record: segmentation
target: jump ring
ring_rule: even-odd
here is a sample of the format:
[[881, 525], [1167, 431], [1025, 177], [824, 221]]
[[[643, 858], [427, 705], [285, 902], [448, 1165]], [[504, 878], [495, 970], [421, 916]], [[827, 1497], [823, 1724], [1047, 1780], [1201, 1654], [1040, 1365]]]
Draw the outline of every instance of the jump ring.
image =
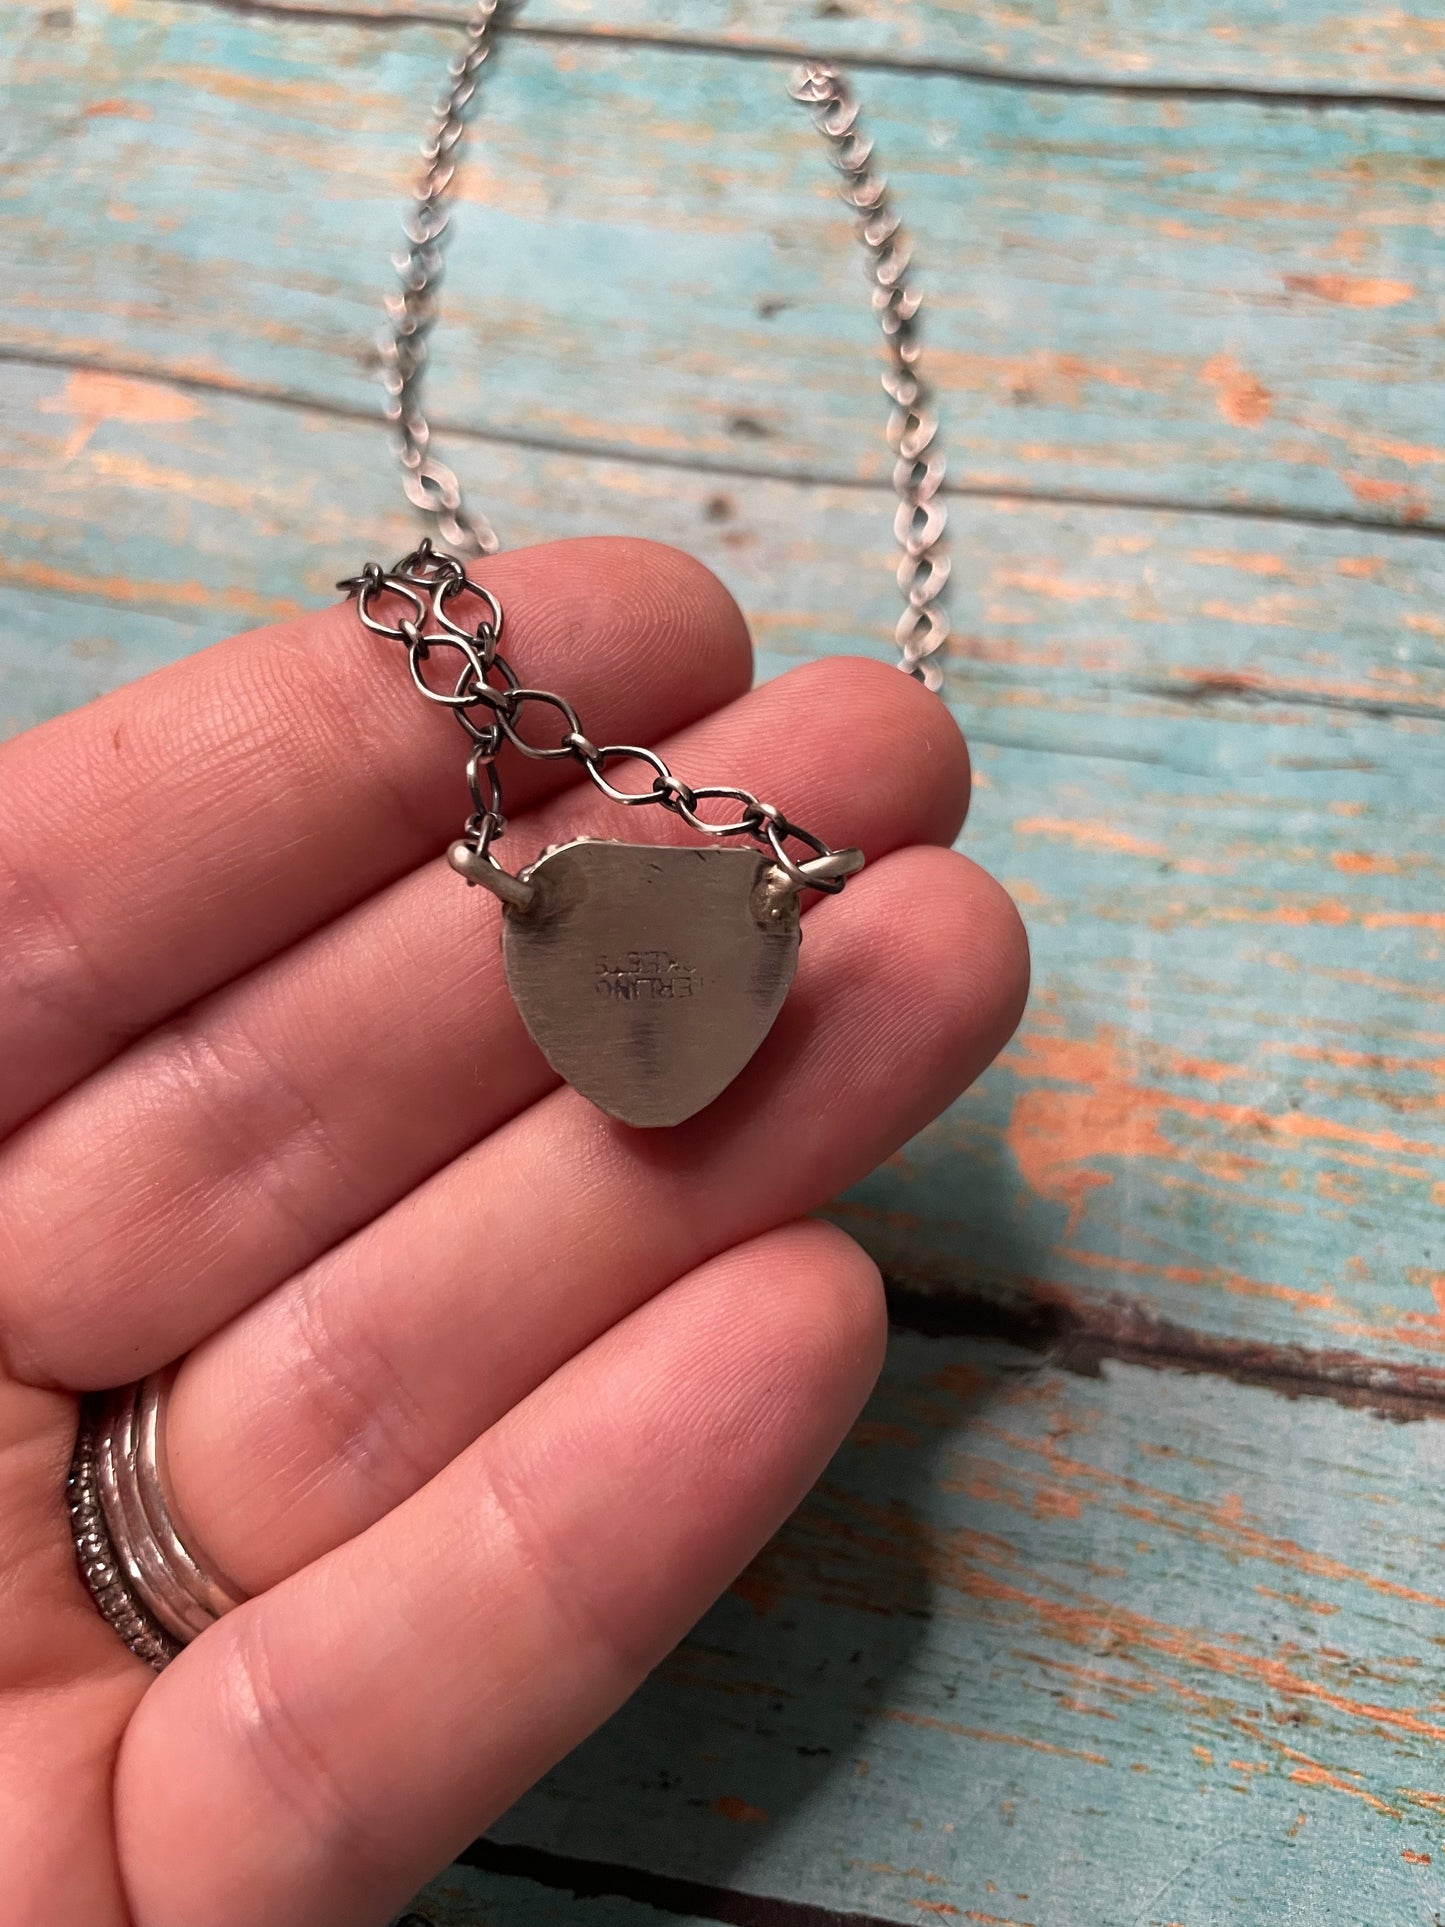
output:
[[828, 845], [811, 833], [774, 815], [766, 824], [763, 832], [774, 860], [795, 886], [812, 888], [827, 894], [839, 894], [844, 887], [846, 879], [842, 877], [827, 879], [809, 877], [788, 854], [783, 846], [784, 838], [790, 837], [805, 844], [819, 857], [827, 857], [833, 854]]
[[695, 809], [697, 798], [692, 788], [676, 776], [657, 776], [652, 787], [652, 794], [661, 805], [675, 814], [682, 815], [685, 809]]
[[[676, 812], [698, 833], [719, 837], [756, 834], [759, 824], [754, 815], [757, 806], [756, 799], [746, 790], [729, 786], [714, 785], [696, 787], [691, 792], [691, 804], [677, 803]], [[703, 818], [697, 810], [698, 801], [727, 798], [743, 805], [743, 815], [735, 822], [716, 822]]]

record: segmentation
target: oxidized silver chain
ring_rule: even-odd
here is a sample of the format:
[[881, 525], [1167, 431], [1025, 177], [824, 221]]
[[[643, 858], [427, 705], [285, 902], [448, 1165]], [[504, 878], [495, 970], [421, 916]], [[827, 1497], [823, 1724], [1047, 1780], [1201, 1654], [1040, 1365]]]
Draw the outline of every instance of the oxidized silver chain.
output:
[[[948, 638], [948, 621], [939, 601], [950, 571], [944, 540], [948, 512], [940, 492], [946, 470], [930, 395], [921, 376], [918, 322], [922, 299], [909, 277], [911, 248], [882, 177], [872, 169], [872, 146], [858, 131], [859, 107], [844, 77], [830, 64], [812, 61], [794, 72], [791, 96], [809, 109], [839, 173], [841, 198], [855, 211], [888, 364], [881, 381], [892, 405], [885, 436], [894, 456], [893, 485], [898, 501], [893, 528], [900, 551], [896, 578], [905, 603], [894, 630], [902, 669], [935, 690], [942, 681], [934, 658]], [[480, 0], [465, 28], [465, 44], [448, 64], [448, 84], [438, 101], [422, 147], [423, 169], [404, 226], [406, 250], [395, 262], [400, 290], [387, 301], [388, 324], [379, 342], [387, 404], [408, 499], [432, 519], [440, 542], [464, 557], [495, 554], [499, 540], [486, 517], [466, 508], [455, 472], [436, 455], [421, 398], [429, 334], [437, 319], [443, 243], [450, 219], [447, 202], [469, 106], [495, 37], [499, 0]]]
[[[588, 739], [570, 702], [553, 691], [525, 688], [499, 648], [504, 618], [499, 601], [489, 590], [471, 580], [459, 559], [438, 552], [428, 539], [391, 571], [369, 563], [359, 576], [337, 584], [356, 598], [361, 621], [370, 632], [406, 645], [412, 678], [421, 695], [454, 713], [472, 744], [466, 775], [473, 808], [462, 839], [450, 846], [449, 862], [468, 882], [482, 884], [514, 909], [526, 910], [532, 897], [529, 883], [500, 868], [490, 848], [507, 826], [496, 759], [505, 741], [532, 760], [575, 759], [602, 795], [623, 806], [657, 805], [680, 817], [695, 831], [716, 838], [748, 838], [764, 845], [791, 888], [836, 894], [864, 859], [856, 849], [835, 850], [747, 790], [729, 785], [690, 786], [677, 777], [655, 751], [638, 745], [597, 745]], [[552, 711], [562, 722], [560, 738], [548, 744], [529, 740], [521, 733], [522, 716], [528, 708]], [[636, 761], [645, 765], [654, 778], [647, 789], [625, 792], [606, 777], [608, 764]], [[429, 683], [424, 667], [435, 653], [452, 652], [459, 665], [451, 687]], [[698, 806], [707, 801], [739, 805], [736, 819], [704, 818]], [[792, 839], [812, 853], [798, 861], [785, 848]]]

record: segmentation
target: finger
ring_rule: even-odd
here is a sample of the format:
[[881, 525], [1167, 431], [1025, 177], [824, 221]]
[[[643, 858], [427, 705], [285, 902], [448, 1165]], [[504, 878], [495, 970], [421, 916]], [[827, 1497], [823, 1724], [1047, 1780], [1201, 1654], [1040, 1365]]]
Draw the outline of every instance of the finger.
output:
[[881, 1364], [883, 1321], [877, 1271], [841, 1233], [812, 1224], [791, 1227], [718, 1259], [670, 1289], [565, 1367], [396, 1514], [322, 1563], [216, 1624], [160, 1678], [131, 1723], [116, 1778], [119, 1839], [132, 1909], [149, 1926], [365, 1927], [379, 1923], [634, 1689], [793, 1508], [842, 1438]]
[[[464, 738], [451, 719], [412, 690], [402, 647], [366, 633], [350, 603], [218, 645], [0, 746], [0, 791], [7, 797], [0, 880], [6, 943], [0, 961], [0, 1130], [13, 1126], [165, 1015], [292, 941], [433, 853], [466, 817]], [[485, 576], [507, 609], [507, 652], [530, 684], [563, 688], [596, 739], [650, 740], [744, 691], [752, 669], [745, 625], [731, 597], [705, 568], [678, 552], [641, 541], [587, 540], [547, 545], [489, 561]], [[557, 789], [573, 772], [552, 761], [507, 770], [514, 806]]]
[[[0, 1313], [12, 1367], [33, 1381], [104, 1386], [177, 1356], [557, 1082], [527, 1036], [499, 968], [499, 906], [436, 862], [138, 1045], [0, 1147]], [[952, 839], [967, 799], [967, 756], [955, 726], [935, 697], [877, 663], [831, 661], [796, 671], [731, 705], [665, 746], [680, 771], [745, 775], [827, 836], [863, 842], [873, 856], [920, 838]], [[616, 834], [620, 811], [586, 787], [535, 813], [509, 837], [522, 857], [580, 830]], [[697, 840], [660, 809], [643, 835]]]
[[211, 1340], [180, 1371], [168, 1426], [178, 1500], [203, 1546], [246, 1590], [260, 1590], [369, 1525], [418, 1487], [565, 1360], [671, 1280], [714, 1253], [806, 1211], [863, 1175], [937, 1114], [1000, 1048], [1020, 1014], [1026, 966], [1022, 936], [1009, 899], [981, 870], [951, 852], [916, 848], [888, 858], [811, 913], [796, 986], [765, 1050], [713, 1108], [666, 1135], [619, 1130], [569, 1090], [554, 1093]]

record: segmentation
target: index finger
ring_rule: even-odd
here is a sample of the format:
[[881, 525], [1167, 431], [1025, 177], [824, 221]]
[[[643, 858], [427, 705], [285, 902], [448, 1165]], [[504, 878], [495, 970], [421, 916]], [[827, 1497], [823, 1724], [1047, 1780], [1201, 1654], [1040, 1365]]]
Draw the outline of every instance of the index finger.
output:
[[[351, 603], [222, 643], [0, 746], [0, 918], [6, 933], [0, 956], [0, 1133], [13, 1127], [173, 1011], [267, 957], [427, 858], [466, 819], [465, 738], [439, 707], [415, 696], [402, 647], [366, 633]], [[487, 562], [485, 580], [507, 609], [507, 652], [529, 685], [561, 689], [595, 740], [648, 741], [741, 694], [752, 673], [746, 626], [730, 595], [705, 567], [680, 552], [642, 541], [590, 538], [519, 551]], [[574, 779], [574, 765], [547, 761], [508, 770], [509, 805], [522, 806]]]

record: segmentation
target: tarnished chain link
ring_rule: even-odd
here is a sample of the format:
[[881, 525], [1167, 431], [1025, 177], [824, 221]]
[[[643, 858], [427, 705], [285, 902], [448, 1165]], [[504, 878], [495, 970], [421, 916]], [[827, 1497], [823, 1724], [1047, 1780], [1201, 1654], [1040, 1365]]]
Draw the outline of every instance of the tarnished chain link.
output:
[[[472, 746], [466, 774], [473, 808], [463, 837], [475, 856], [497, 867], [490, 848], [506, 831], [501, 784], [494, 764], [504, 742], [534, 760], [575, 759], [602, 795], [623, 806], [656, 805], [679, 817], [698, 833], [719, 838], [747, 837], [764, 846], [792, 886], [836, 894], [861, 860], [857, 851], [837, 851], [744, 788], [725, 785], [694, 786], [682, 781], [653, 749], [636, 745], [593, 743], [585, 734], [573, 705], [555, 692], [523, 686], [500, 649], [504, 617], [496, 596], [468, 576], [461, 561], [436, 549], [428, 538], [389, 571], [374, 563], [336, 586], [356, 599], [361, 622], [372, 633], [405, 645], [413, 681], [424, 698], [455, 713]], [[649, 787], [624, 791], [604, 773], [617, 762], [639, 762], [653, 773]], [[552, 711], [562, 726], [553, 741], [523, 734], [528, 708], [534, 732], [544, 711]], [[452, 680], [429, 681], [426, 671], [436, 657], [458, 664]], [[734, 818], [703, 815], [700, 805], [709, 802], [736, 803], [740, 813]], [[799, 858], [788, 851], [789, 841], [810, 854]]]
[[940, 494], [946, 464], [937, 443], [939, 423], [920, 371], [921, 345], [917, 328], [922, 298], [908, 276], [913, 252], [882, 176], [872, 171], [873, 145], [858, 132], [859, 105], [845, 77], [832, 64], [810, 63], [795, 70], [790, 87], [792, 97], [812, 110], [813, 122], [829, 143], [833, 162], [841, 177], [840, 196], [857, 213], [857, 234], [867, 252], [873, 308], [879, 322], [889, 363], [881, 382], [893, 405], [885, 434], [895, 457], [893, 485], [899, 500], [893, 529], [901, 552], [896, 578], [906, 604], [894, 630], [902, 668], [936, 691], [942, 682], [934, 657], [947, 641], [950, 626], [939, 601], [951, 567], [943, 545], [948, 513]]
[[[858, 131], [859, 106], [844, 76], [832, 64], [813, 62], [796, 69], [790, 88], [830, 145], [843, 199], [855, 212], [888, 359], [882, 383], [892, 403], [886, 438], [895, 458], [892, 483], [899, 500], [893, 528], [901, 552], [896, 574], [906, 604], [894, 630], [902, 669], [936, 691], [942, 682], [935, 658], [948, 639], [949, 625], [940, 601], [950, 570], [943, 542], [948, 513], [940, 492], [945, 472], [936, 416], [920, 372], [919, 293], [909, 278], [911, 249], [882, 177], [872, 170], [872, 146]], [[447, 86], [438, 100], [422, 148], [423, 169], [404, 226], [407, 250], [395, 259], [399, 291], [387, 299], [388, 323], [378, 342], [388, 409], [408, 500], [429, 517], [443, 545], [466, 558], [494, 554], [501, 545], [488, 520], [465, 507], [457, 475], [436, 456], [421, 396], [430, 332], [437, 319], [444, 239], [449, 223], [446, 199], [477, 78], [491, 51], [500, 0], [479, 0], [465, 28], [465, 45], [449, 62]]]

